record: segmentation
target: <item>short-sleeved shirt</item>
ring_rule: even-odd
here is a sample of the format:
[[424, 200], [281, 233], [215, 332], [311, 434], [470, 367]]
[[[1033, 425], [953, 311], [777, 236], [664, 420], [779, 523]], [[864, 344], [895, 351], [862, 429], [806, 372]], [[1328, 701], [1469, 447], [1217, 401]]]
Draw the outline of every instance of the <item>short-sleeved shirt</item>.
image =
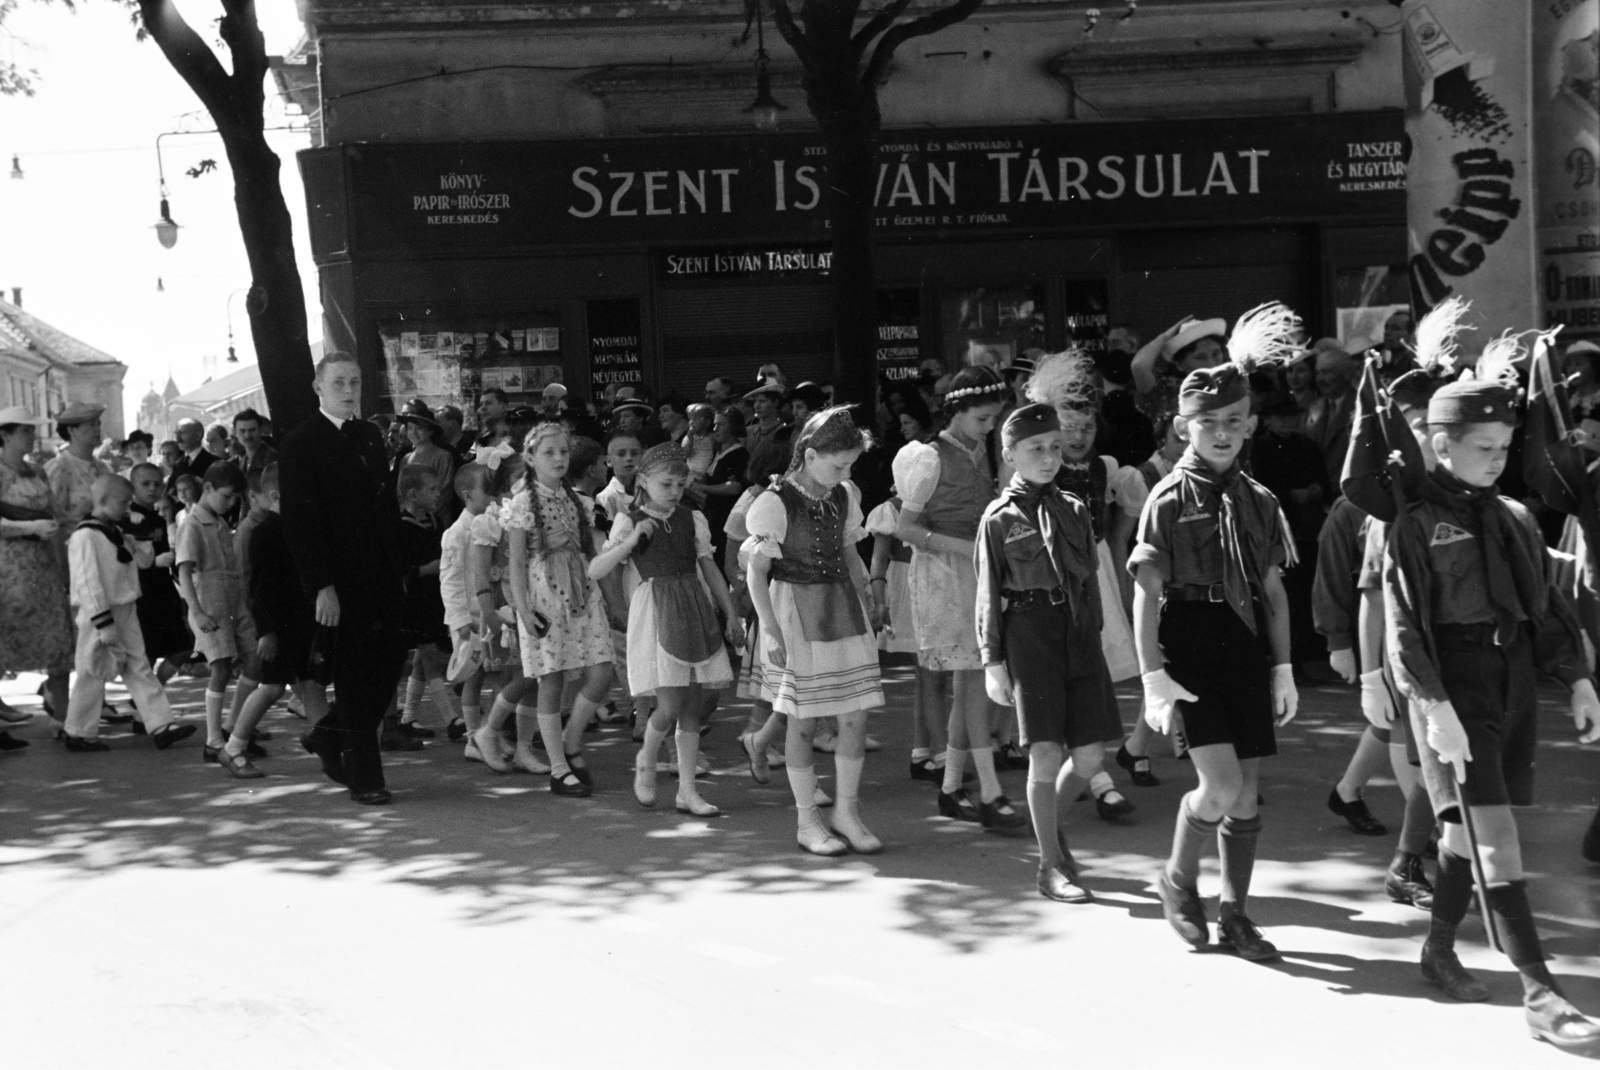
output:
[[226, 523], [201, 501], [190, 508], [180, 529], [174, 550], [176, 565], [193, 564], [195, 569], [194, 586], [202, 607], [208, 614], [229, 613], [244, 615], [247, 611], [244, 589], [232, 538]]
[[[1224, 581], [1224, 561], [1220, 531], [1220, 500], [1194, 501], [1185, 493], [1182, 472], [1174, 471], [1154, 487], [1140, 517], [1137, 542], [1126, 564], [1132, 574], [1143, 564], [1157, 568], [1168, 585], [1210, 585]], [[1246, 566], [1253, 566], [1248, 579], [1253, 585], [1259, 584], [1269, 568], [1283, 566], [1288, 558], [1284, 524], [1278, 504], [1272, 494], [1245, 474], [1239, 474], [1236, 494], [1249, 496], [1248, 507], [1236, 510], [1246, 548]]]

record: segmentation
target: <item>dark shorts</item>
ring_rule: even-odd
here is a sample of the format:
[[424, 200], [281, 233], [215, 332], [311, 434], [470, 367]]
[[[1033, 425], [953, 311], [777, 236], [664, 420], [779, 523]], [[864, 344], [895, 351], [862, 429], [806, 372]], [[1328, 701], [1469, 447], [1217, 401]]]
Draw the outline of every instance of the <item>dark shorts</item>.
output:
[[1170, 677], [1198, 697], [1198, 701], [1177, 703], [1188, 748], [1230, 743], [1241, 760], [1276, 754], [1271, 691], [1271, 656], [1267, 645], [1265, 624], [1258, 611], [1257, 634], [1252, 633], [1228, 604], [1169, 600], [1161, 608], [1159, 639]]
[[1045, 603], [1008, 608], [1003, 621], [1008, 670], [1012, 677], [1022, 747], [1047, 742], [1074, 748], [1121, 738], [1123, 731], [1112, 683], [1103, 657], [1098, 631], [1073, 627], [1064, 608]]
[[[1461, 795], [1470, 806], [1529, 805], [1534, 801], [1537, 681], [1531, 643], [1525, 638], [1506, 647], [1454, 640], [1446, 626], [1439, 627], [1435, 640], [1440, 678], [1468, 736], [1472, 760], [1466, 763], [1466, 782], [1458, 787]], [[1424, 742], [1420, 747], [1422, 774], [1436, 816], [1443, 821], [1460, 822], [1454, 773]], [[1413, 711], [1413, 735], [1425, 742], [1426, 726], [1418, 709]]]
[[264, 684], [291, 686], [306, 678], [312, 630], [307, 621], [307, 627], [281, 627], [277, 633], [278, 648], [276, 657], [270, 661], [261, 660], [259, 667], [259, 681]]

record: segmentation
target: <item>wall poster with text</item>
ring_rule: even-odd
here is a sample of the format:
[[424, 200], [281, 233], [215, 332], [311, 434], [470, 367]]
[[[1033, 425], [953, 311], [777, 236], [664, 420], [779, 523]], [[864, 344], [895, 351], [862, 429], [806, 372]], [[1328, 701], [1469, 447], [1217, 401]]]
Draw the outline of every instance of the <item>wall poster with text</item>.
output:
[[533, 402], [548, 383], [564, 379], [559, 313], [530, 312], [522, 315], [398, 317], [380, 322], [379, 333], [384, 355], [384, 382], [381, 394], [395, 411], [412, 398], [419, 398], [435, 411], [443, 405], [456, 405], [469, 415], [483, 389], [504, 389], [511, 404]]

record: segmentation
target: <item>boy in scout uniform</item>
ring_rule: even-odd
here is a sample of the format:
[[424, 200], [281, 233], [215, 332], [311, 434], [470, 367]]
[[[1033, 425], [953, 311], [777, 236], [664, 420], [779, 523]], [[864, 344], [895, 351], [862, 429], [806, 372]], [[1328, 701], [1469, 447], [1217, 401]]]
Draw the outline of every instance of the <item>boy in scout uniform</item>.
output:
[[[1060, 827], [1058, 799], [1073, 799], [1103, 766], [1103, 740], [1120, 738], [1121, 725], [1111, 700], [1112, 684], [1100, 644], [1101, 615], [1095, 542], [1086, 506], [1053, 483], [1063, 458], [1057, 413], [1052, 405], [1030, 404], [1012, 411], [1002, 428], [1003, 456], [1015, 473], [1003, 493], [983, 513], [975, 546], [978, 587], [976, 624], [989, 697], [998, 704], [1016, 706], [1022, 745], [1028, 750], [1028, 804], [1040, 852], [1037, 886], [1042, 896], [1062, 902], [1090, 901]], [[1063, 765], [1063, 750], [1070, 751], [1071, 762]]]
[[1171, 855], [1156, 883], [1166, 918], [1182, 939], [1199, 949], [1209, 943], [1206, 914], [1197, 889], [1200, 857], [1208, 841], [1216, 837], [1223, 872], [1217, 947], [1256, 962], [1279, 954], [1244, 912], [1260, 829], [1257, 788], [1260, 758], [1276, 753], [1274, 727], [1291, 721], [1299, 702], [1292, 675], [1288, 606], [1280, 569], [1292, 560], [1286, 526], [1276, 498], [1242, 471], [1239, 454], [1256, 430], [1248, 377], [1254, 367], [1293, 352], [1290, 337], [1299, 319], [1277, 304], [1260, 308], [1242, 318], [1229, 342], [1230, 363], [1192, 372], [1181, 385], [1176, 426], [1189, 448], [1147, 499], [1128, 566], [1135, 578], [1134, 629], [1144, 684], [1147, 719], [1158, 732], [1168, 732], [1175, 707], [1180, 714], [1200, 784], [1181, 801]]
[[[1423, 780], [1444, 832], [1434, 884], [1430, 931], [1421, 956], [1422, 975], [1457, 1000], [1487, 1000], [1489, 989], [1465, 970], [1454, 952], [1454, 935], [1474, 896], [1471, 850], [1459, 806], [1470, 806], [1487, 894], [1504, 950], [1523, 978], [1525, 1017], [1531, 1035], [1566, 1050], [1600, 1052], [1600, 1024], [1585, 1017], [1565, 999], [1547, 967], [1529, 901], [1512, 806], [1532, 803], [1537, 669], [1571, 688], [1570, 708], [1582, 742], [1600, 741], [1600, 708], [1572, 612], [1553, 583], [1548, 554], [1536, 523], [1523, 506], [1496, 493], [1516, 422], [1515, 393], [1492, 369], [1486, 352], [1476, 377], [1442, 386], [1427, 405], [1430, 440], [1438, 464], [1400, 522], [1384, 560], [1388, 654], [1399, 690], [1410, 703], [1413, 728], [1426, 743], [1421, 749]], [[1397, 564], [1397, 540], [1403, 537], [1426, 557], [1426, 570], [1403, 571]]]

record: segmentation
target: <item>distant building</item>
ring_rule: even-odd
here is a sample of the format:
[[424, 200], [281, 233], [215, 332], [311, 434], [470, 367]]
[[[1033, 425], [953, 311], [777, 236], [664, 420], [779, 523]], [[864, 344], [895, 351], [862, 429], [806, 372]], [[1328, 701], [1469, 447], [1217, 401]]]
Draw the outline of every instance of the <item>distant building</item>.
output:
[[0, 299], [0, 405], [19, 405], [40, 416], [52, 416], [74, 400], [106, 407], [101, 427], [105, 436], [118, 441], [124, 437], [123, 380], [127, 367], [110, 355], [68, 335], [22, 310], [20, 289], [11, 290], [12, 300]]
[[[216, 422], [230, 423], [233, 415], [250, 407], [264, 415], [270, 415], [258, 365], [252, 364], [210, 381], [191, 391], [165, 399], [165, 410], [168, 432], [163, 437], [171, 437], [170, 429], [182, 419], [192, 418], [206, 425]], [[154, 435], [155, 427], [147, 427]]]

